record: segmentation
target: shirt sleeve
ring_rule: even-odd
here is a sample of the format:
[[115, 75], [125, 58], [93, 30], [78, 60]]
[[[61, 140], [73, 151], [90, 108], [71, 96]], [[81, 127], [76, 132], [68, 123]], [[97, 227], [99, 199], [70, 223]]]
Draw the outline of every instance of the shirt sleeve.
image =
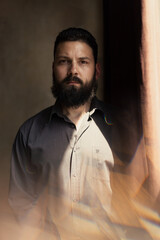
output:
[[42, 213], [44, 205], [44, 198], [42, 192], [44, 193], [44, 187], [39, 181], [41, 173], [40, 174], [40, 169], [36, 168], [31, 162], [30, 154], [30, 150], [27, 144], [27, 142], [22, 132], [19, 130], [14, 142], [12, 152], [11, 163], [10, 174], [9, 197], [9, 203], [15, 214], [19, 222], [22, 223], [30, 222], [30, 224], [39, 224], [39, 221], [41, 221], [41, 217], [45, 215]]

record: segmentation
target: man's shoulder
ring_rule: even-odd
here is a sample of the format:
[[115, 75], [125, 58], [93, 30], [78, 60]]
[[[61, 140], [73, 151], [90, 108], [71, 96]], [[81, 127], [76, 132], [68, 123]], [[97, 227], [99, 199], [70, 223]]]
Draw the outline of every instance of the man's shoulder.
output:
[[106, 117], [109, 121], [110, 122], [114, 122], [115, 120], [116, 113], [116, 109], [115, 106], [112, 105], [101, 100], [96, 97], [94, 100], [94, 107], [100, 111], [103, 115], [103, 116], [106, 120]]
[[28, 119], [20, 126], [19, 131], [25, 134], [33, 128], [38, 130], [38, 129], [43, 127], [43, 126], [49, 122], [51, 115], [53, 107], [53, 106], [54, 105], [50, 106], [42, 110]]

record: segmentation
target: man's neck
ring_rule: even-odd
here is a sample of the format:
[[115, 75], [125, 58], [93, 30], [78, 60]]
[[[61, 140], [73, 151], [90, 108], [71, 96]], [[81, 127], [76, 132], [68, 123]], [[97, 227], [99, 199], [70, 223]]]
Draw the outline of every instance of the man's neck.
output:
[[91, 101], [89, 99], [89, 101], [85, 103], [86, 104], [80, 106], [76, 108], [77, 107], [69, 107], [71, 108], [62, 107], [63, 111], [63, 114], [67, 116], [75, 125], [78, 125], [78, 123], [80, 120], [84, 115], [84, 114], [88, 112], [90, 108]]

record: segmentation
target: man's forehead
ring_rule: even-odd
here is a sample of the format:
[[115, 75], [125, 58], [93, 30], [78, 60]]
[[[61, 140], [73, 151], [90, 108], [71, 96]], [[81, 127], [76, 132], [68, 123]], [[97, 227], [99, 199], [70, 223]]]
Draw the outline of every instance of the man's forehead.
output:
[[83, 57], [94, 58], [93, 54], [93, 50], [92, 49], [88, 44], [83, 41], [67, 41], [59, 43], [56, 50], [55, 57], [65, 56], [69, 56], [68, 57], [72, 55], [73, 54], [75, 54], [82, 58]]

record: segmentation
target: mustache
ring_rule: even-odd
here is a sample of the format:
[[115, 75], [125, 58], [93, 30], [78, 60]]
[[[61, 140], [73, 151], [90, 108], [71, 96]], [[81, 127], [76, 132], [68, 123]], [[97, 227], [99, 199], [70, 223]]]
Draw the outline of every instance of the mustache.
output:
[[73, 81], [82, 85], [83, 85], [83, 81], [79, 78], [75, 76], [67, 76], [62, 82], [62, 83], [66, 83], [73, 82]]

